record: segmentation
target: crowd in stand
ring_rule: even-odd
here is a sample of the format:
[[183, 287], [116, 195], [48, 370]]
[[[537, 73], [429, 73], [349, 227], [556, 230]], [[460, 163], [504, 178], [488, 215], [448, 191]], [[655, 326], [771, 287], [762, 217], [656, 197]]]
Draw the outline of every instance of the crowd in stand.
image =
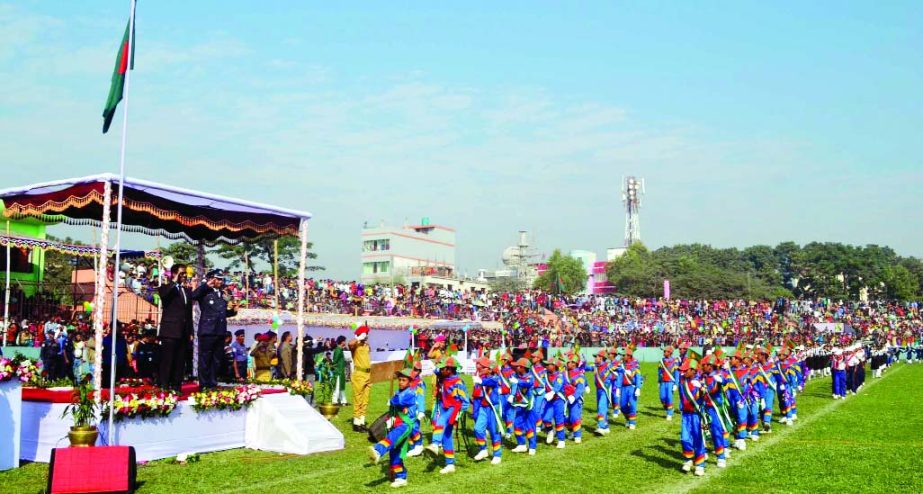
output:
[[[849, 344], [857, 339], [871, 339], [898, 345], [923, 341], [923, 317], [919, 303], [856, 302], [827, 300], [796, 300], [756, 301], [734, 300], [634, 299], [595, 295], [561, 296], [535, 290], [492, 293], [431, 287], [389, 286], [365, 286], [360, 283], [309, 279], [306, 283], [306, 311], [315, 314], [344, 314], [360, 316], [384, 316], [457, 321], [462, 330], [428, 329], [425, 324], [416, 330], [416, 345], [426, 349], [438, 334], [444, 334], [460, 347], [467, 336], [468, 349], [495, 348], [505, 345], [531, 348], [572, 346], [597, 347], [630, 344], [640, 347], [658, 347], [681, 344], [735, 346], [741, 341], [758, 341], [778, 345], [787, 340], [798, 343]], [[12, 318], [6, 344], [41, 347], [50, 327], [54, 334], [63, 330], [82, 337], [85, 342], [91, 332], [87, 313], [77, 310], [69, 319], [45, 314], [32, 319]], [[272, 275], [253, 275], [246, 283], [248, 292], [239, 278], [230, 280], [228, 294], [251, 307], [273, 307], [277, 295], [281, 307], [291, 308], [297, 296], [293, 280], [282, 278], [276, 287]], [[153, 322], [132, 322], [124, 327], [136, 339], [146, 330], [157, 329]], [[504, 330], [483, 328], [499, 323]]]

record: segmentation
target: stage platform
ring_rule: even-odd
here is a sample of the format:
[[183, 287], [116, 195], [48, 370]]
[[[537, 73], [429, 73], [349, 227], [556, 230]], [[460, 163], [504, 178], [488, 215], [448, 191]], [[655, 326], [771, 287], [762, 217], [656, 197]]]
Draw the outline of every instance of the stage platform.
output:
[[[114, 430], [110, 432], [106, 419], [99, 425], [100, 433], [98, 444], [107, 444], [110, 433], [114, 434], [115, 444], [135, 446], [138, 462], [169, 458], [185, 452], [203, 453], [244, 447], [285, 453], [302, 454], [343, 449], [345, 441], [341, 433], [300, 397], [290, 395], [283, 389], [264, 389], [261, 396], [248, 408], [236, 411], [218, 410], [196, 412], [185, 396], [168, 417], [124, 419], [115, 423]], [[66, 434], [72, 424], [69, 418], [61, 418], [70, 398], [70, 391], [33, 390], [28, 393], [23, 390], [20, 459], [37, 462], [49, 462], [51, 449], [70, 445]], [[311, 427], [298, 427], [289, 438], [280, 434], [266, 424], [281, 421], [291, 422], [293, 426], [311, 423]], [[184, 396], [194, 391], [190, 388], [183, 387]]]

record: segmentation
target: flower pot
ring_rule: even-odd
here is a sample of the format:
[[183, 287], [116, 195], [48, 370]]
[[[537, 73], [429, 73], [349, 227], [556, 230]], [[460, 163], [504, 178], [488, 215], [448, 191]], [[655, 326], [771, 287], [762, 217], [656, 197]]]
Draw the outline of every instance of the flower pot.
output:
[[335, 404], [322, 404], [317, 407], [322, 415], [329, 420], [337, 416], [341, 405]]
[[99, 433], [96, 426], [73, 426], [68, 433], [68, 437], [70, 441], [71, 447], [90, 447], [95, 446]]

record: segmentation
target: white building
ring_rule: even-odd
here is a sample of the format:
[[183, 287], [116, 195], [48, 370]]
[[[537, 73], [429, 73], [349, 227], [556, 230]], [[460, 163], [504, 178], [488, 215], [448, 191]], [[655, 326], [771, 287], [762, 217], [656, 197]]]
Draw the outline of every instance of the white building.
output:
[[441, 225], [431, 225], [425, 218], [420, 225], [411, 225], [400, 227], [385, 226], [367, 227], [362, 230], [361, 281], [366, 284], [390, 283], [398, 281], [409, 282], [414, 278], [433, 276], [444, 278], [454, 278], [456, 269], [455, 258], [455, 230]]

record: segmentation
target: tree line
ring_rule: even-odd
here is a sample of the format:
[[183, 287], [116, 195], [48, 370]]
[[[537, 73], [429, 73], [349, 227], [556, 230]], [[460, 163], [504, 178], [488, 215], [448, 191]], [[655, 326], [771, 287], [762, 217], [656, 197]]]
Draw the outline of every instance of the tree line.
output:
[[[682, 298], [774, 300], [778, 297], [887, 300], [905, 301], [918, 299], [923, 293], [923, 261], [914, 257], [899, 256], [892, 248], [876, 245], [856, 246], [830, 242], [814, 242], [801, 246], [793, 242], [784, 242], [774, 246], [760, 245], [743, 248], [718, 248], [701, 244], [683, 244], [650, 250], [641, 243], [632, 244], [623, 255], [608, 263], [606, 271], [607, 278], [616, 288], [618, 295], [641, 297], [663, 296], [664, 280], [670, 280], [671, 297]], [[548, 260], [546, 271], [535, 281], [535, 287], [556, 293], [575, 294], [585, 290], [587, 278], [580, 261], [556, 250]]]

